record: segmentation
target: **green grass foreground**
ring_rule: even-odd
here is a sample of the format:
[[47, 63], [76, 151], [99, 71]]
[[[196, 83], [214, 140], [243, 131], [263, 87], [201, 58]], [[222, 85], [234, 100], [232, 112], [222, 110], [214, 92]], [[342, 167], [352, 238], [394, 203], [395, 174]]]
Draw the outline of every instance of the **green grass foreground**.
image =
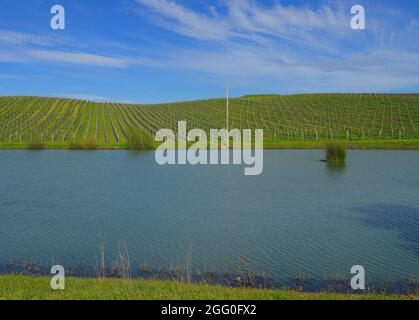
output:
[[114, 300], [231, 300], [418, 300], [419, 296], [393, 296], [381, 294], [341, 294], [324, 292], [320, 293], [307, 293], [290, 290], [279, 290], [235, 288], [202, 284], [194, 285], [172, 281], [148, 280], [96, 279], [66, 278], [66, 290], [56, 291], [50, 289], [50, 277], [40, 277], [13, 275], [11, 276], [0, 276], [0, 300]]

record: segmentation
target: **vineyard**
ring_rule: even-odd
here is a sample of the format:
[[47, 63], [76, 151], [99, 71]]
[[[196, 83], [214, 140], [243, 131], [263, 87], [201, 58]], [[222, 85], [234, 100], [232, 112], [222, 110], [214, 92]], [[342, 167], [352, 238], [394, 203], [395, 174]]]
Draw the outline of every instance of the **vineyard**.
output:
[[[95, 141], [99, 147], [124, 147], [127, 143], [130, 131], [140, 128], [153, 134], [161, 128], [170, 128], [176, 132], [178, 121], [187, 120], [188, 129], [199, 128], [206, 130], [226, 127], [226, 114], [225, 99], [218, 99], [150, 105], [140, 105], [67, 99], [32, 97], [0, 97], [0, 146], [24, 145], [35, 139], [48, 146], [64, 147], [75, 141]], [[306, 94], [289, 96], [271, 95], [247, 96], [230, 99], [229, 127], [240, 129], [264, 129], [265, 141], [315, 141], [338, 140], [350, 141], [407, 140], [419, 139], [419, 95], [363, 94]]]

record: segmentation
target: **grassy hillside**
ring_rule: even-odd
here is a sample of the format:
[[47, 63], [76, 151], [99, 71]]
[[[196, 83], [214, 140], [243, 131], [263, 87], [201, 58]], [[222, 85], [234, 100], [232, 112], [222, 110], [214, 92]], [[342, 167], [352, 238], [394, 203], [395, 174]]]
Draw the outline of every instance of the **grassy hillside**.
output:
[[[270, 95], [247, 96], [230, 100], [230, 128], [247, 129], [262, 128], [264, 132], [267, 147], [321, 147], [326, 140], [335, 139], [342, 140], [355, 147], [375, 147], [384, 146], [419, 148], [419, 95], [320, 94], [286, 96]], [[214, 128], [225, 128], [225, 99], [219, 99], [151, 105], [134, 105], [119, 103], [98, 103], [80, 100], [31, 97], [0, 97], [0, 148], [15, 148], [42, 145], [55, 148], [77, 147], [82, 145], [105, 148], [126, 148], [132, 130], [141, 128], [153, 134], [161, 128], [170, 128], [176, 131], [177, 121], [186, 120], [189, 128], [201, 128], [207, 130]]]
[[235, 288], [229, 288], [220, 286], [200, 285], [191, 285], [172, 281], [144, 280], [137, 280], [105, 279], [107, 280], [71, 278], [66, 279], [66, 289], [62, 291], [54, 291], [50, 289], [50, 278], [22, 276], [0, 276], [0, 299], [70, 299], [101, 299], [162, 300], [249, 300], [373, 300], [401, 299], [405, 300], [418, 299], [418, 296], [391, 296], [380, 294], [363, 294], [359, 295], [328, 293], [305, 293], [289, 290], [278, 290]]

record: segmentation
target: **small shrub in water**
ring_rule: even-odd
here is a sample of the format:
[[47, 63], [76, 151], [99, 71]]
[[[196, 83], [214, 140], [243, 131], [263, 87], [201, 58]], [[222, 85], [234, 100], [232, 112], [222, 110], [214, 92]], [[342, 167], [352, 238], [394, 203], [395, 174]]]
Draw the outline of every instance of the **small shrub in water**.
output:
[[331, 142], [326, 145], [326, 161], [329, 163], [334, 163], [345, 162], [346, 160], [346, 149], [344, 145], [340, 143], [336, 142]]

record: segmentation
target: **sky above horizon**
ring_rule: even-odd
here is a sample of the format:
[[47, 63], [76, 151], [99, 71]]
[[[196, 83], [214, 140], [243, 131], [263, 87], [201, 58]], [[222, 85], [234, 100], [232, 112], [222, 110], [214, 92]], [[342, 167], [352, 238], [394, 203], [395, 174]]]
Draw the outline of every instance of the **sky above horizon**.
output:
[[[312, 1], [288, 0], [119, 0], [112, 1], [94, 0], [22, 0], [4, 1], [0, 5], [0, 96], [17, 95], [55, 96], [144, 103], [190, 100], [224, 96], [226, 80], [230, 82], [232, 96], [266, 93], [290, 94], [295, 93], [340, 92], [419, 92], [419, 2], [415, 0], [408, 1], [370, 0], [316, 0]], [[351, 6], [360, 4], [366, 8], [366, 30], [352, 30], [351, 25]], [[50, 26], [52, 6], [57, 4], [65, 7], [65, 30], [52, 30]]]

